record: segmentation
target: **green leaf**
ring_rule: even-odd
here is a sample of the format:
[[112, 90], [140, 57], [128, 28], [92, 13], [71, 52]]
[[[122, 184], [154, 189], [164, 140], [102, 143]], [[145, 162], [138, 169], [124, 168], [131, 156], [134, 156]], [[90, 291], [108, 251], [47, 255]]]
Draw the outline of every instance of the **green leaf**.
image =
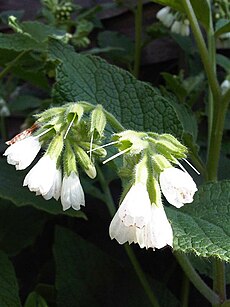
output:
[[220, 36], [222, 34], [230, 32], [230, 21], [227, 19], [221, 19], [216, 23], [216, 27], [215, 36], [216, 38]]
[[113, 48], [109, 54], [111, 58], [120, 62], [123, 62], [127, 64], [127, 60], [129, 63], [133, 61], [134, 55], [134, 44], [132, 40], [128, 37], [117, 32], [111, 31], [103, 31], [105, 32], [100, 32], [97, 39], [98, 39], [98, 43], [99, 47], [103, 48], [107, 48], [109, 47], [114, 48], [118, 48], [121, 50], [113, 50]]
[[[57, 300], [57, 307], [65, 306], [72, 307], [78, 306], [85, 307], [91, 306], [98, 307], [104, 306], [117, 307], [119, 302], [119, 306], [136, 307], [143, 306], [147, 307], [151, 305], [141, 285], [134, 272], [122, 266], [108, 255], [92, 244], [65, 228], [57, 227], [55, 234], [54, 254], [56, 265], [56, 278]], [[162, 307], [170, 306], [171, 307], [179, 306], [178, 302], [173, 295], [169, 292], [165, 286], [162, 288], [150, 278], [150, 284], [153, 285], [153, 291], [159, 295], [159, 300]], [[135, 293], [135, 295], [130, 295], [130, 293]]]
[[24, 248], [33, 243], [36, 238], [41, 232], [43, 228], [45, 220], [45, 217], [43, 213], [39, 211], [29, 207], [19, 208], [12, 205], [9, 201], [5, 201], [1, 200], [0, 205], [0, 248], [5, 251], [9, 255], [14, 255], [21, 251]]
[[34, 96], [28, 95], [21, 95], [12, 99], [11, 103], [9, 105], [10, 111], [13, 112], [21, 112], [27, 110], [29, 110], [40, 107], [42, 103], [42, 100]]
[[57, 101], [62, 104], [68, 101], [77, 101], [84, 100], [94, 104], [102, 104], [106, 110], [110, 112], [128, 129], [162, 132], [167, 132], [179, 137], [182, 135], [182, 127], [169, 99], [163, 97], [158, 90], [143, 82], [137, 80], [128, 72], [110, 64], [100, 58], [78, 54], [69, 46], [63, 44], [59, 41], [51, 39], [49, 51], [50, 59], [54, 61], [59, 61], [60, 63], [57, 67], [57, 71], [55, 91]]
[[163, 72], [161, 74], [166, 82], [167, 86], [175, 93], [182, 103], [184, 101], [187, 94], [187, 92], [184, 86], [179, 77], [180, 76], [173, 75], [169, 73]]
[[230, 74], [230, 59], [227, 57], [221, 54], [217, 54], [216, 60], [218, 65], [222, 67], [226, 72]]
[[58, 39], [65, 39], [66, 33], [65, 31], [57, 29], [57, 28], [41, 23], [37, 21], [26, 21], [28, 22], [24, 22], [21, 24], [22, 30], [26, 33], [28, 33], [31, 37], [32, 38], [38, 42], [42, 43], [48, 40], [48, 37], [51, 36]]
[[0, 252], [0, 266], [1, 270], [0, 279], [0, 306], [3, 307], [10, 307], [8, 306], [20, 307], [21, 305], [19, 297], [19, 292], [18, 285], [13, 266], [6, 254], [1, 251]]
[[42, 296], [41, 297], [38, 293], [34, 292], [31, 292], [28, 296], [24, 305], [24, 307], [48, 307], [48, 305]]
[[173, 246], [174, 250], [186, 253], [194, 253], [198, 256], [205, 257], [214, 257], [230, 263], [230, 217], [229, 213], [230, 209], [230, 181], [222, 181], [215, 183], [207, 183], [200, 187], [198, 192], [196, 192], [194, 202], [186, 205], [183, 208], [179, 209], [166, 208], [167, 215], [169, 218], [172, 224], [174, 235], [174, 241]]
[[23, 187], [22, 185], [26, 172], [27, 171], [16, 171], [12, 165], [8, 165], [5, 159], [0, 159], [0, 198], [11, 200], [16, 206], [21, 207], [27, 205], [31, 205], [36, 208], [47, 212], [53, 214], [65, 214], [71, 216], [85, 218], [84, 212], [73, 210], [68, 210], [65, 212], [63, 212], [61, 204], [52, 199], [48, 201], [44, 200], [41, 196], [37, 196], [33, 193], [29, 191], [27, 187]]
[[184, 12], [183, 3], [182, 5], [181, 1], [175, 0], [152, 0], [153, 2], [158, 3], [164, 6], [168, 6], [172, 8], [181, 12]]
[[37, 42], [33, 39], [28, 36], [23, 35], [19, 33], [11, 34], [6, 34], [0, 33], [0, 43], [1, 49], [7, 49], [17, 51], [27, 51], [31, 50], [42, 51], [46, 50], [46, 46], [42, 43], [39, 43]]

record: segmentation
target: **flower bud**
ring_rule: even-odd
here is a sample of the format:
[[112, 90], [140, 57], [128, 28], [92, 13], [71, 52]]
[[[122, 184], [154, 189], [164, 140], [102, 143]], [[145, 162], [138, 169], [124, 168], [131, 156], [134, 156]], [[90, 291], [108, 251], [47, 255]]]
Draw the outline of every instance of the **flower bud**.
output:
[[94, 179], [96, 176], [96, 169], [90, 158], [85, 151], [81, 147], [74, 144], [74, 150], [78, 159], [79, 162], [82, 167], [88, 176], [92, 179]]
[[65, 147], [63, 155], [63, 161], [64, 175], [68, 177], [69, 177], [72, 172], [77, 173], [76, 159], [75, 154], [69, 141], [67, 140], [65, 140]]
[[132, 155], [138, 154], [139, 153], [148, 147], [148, 141], [144, 139], [148, 136], [147, 133], [143, 132], [138, 132], [131, 130], [127, 130], [113, 135], [112, 139], [118, 142], [118, 144], [116, 145], [121, 151], [125, 150], [130, 149], [129, 153]]
[[83, 115], [84, 111], [84, 109], [82, 105], [78, 103], [73, 103], [69, 104], [69, 105], [66, 110], [66, 115], [68, 120], [71, 121], [73, 118], [74, 114], [76, 114], [78, 119], [77, 121], [80, 122], [81, 119]]
[[50, 144], [47, 150], [47, 154], [50, 155], [51, 158], [55, 158], [57, 160], [61, 153], [63, 149], [64, 144], [63, 141], [63, 134], [57, 134], [50, 143]]
[[106, 118], [102, 105], [97, 105], [93, 111], [92, 110], [91, 117], [91, 123], [90, 132], [93, 133], [95, 132], [93, 131], [97, 131], [97, 132], [101, 138], [103, 135], [103, 134], [106, 124]]

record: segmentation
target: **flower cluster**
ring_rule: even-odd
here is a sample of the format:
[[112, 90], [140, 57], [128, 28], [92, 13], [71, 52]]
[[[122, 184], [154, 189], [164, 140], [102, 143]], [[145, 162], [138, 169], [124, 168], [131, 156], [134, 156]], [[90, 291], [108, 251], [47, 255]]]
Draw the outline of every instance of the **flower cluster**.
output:
[[[119, 208], [112, 221], [110, 227], [110, 235], [112, 239], [114, 238], [121, 244], [126, 242], [131, 243], [138, 243], [141, 248], [161, 248], [167, 245], [173, 246], [173, 234], [171, 226], [168, 220], [163, 207], [161, 194], [162, 192], [168, 202], [178, 208], [182, 206], [186, 203], [192, 203], [194, 194], [197, 190], [196, 185], [192, 178], [184, 169], [178, 160], [186, 157], [187, 149], [178, 141], [173, 136], [166, 134], [159, 135], [155, 133], [148, 133], [128, 131], [114, 135], [113, 139], [124, 159], [124, 166], [121, 174], [132, 178], [131, 185], [128, 191], [124, 197]], [[173, 167], [173, 164], [181, 166], [183, 170]], [[135, 166], [131, 165], [129, 161], [136, 161]], [[113, 157], [107, 160], [113, 159]]]
[[189, 24], [190, 24], [188, 19], [182, 14], [178, 12], [173, 11], [170, 7], [166, 6], [159, 11], [158, 12], [156, 16], [167, 28], [170, 28], [173, 33], [179, 34], [183, 36], [189, 36], [190, 32]]
[[[71, 208], [78, 210], [85, 205], [85, 197], [79, 178], [78, 165], [91, 178], [96, 178], [95, 158], [102, 158], [106, 156], [105, 146], [113, 145], [118, 149], [118, 153], [103, 162], [105, 163], [119, 156], [123, 156], [123, 165], [119, 171], [125, 185], [125, 191], [119, 208], [112, 220], [109, 230], [111, 238], [115, 238], [120, 243], [138, 243], [141, 248], [161, 248], [167, 245], [173, 246], [173, 234], [171, 225], [167, 218], [162, 201], [162, 193], [169, 203], [178, 208], [193, 201], [193, 196], [197, 189], [193, 180], [180, 163], [179, 159], [185, 159], [187, 154], [187, 148], [180, 143], [176, 138], [169, 134], [159, 134], [151, 132], [139, 132], [128, 130], [112, 135], [112, 143], [100, 146], [106, 124], [107, 116], [101, 105], [93, 106], [85, 102], [70, 103], [61, 107], [51, 108], [36, 116], [36, 121], [34, 125], [6, 143], [9, 145], [4, 154], [7, 158], [7, 162], [15, 166], [17, 170], [22, 170], [28, 167], [35, 158], [42, 147], [47, 149], [43, 155], [27, 174], [22, 184], [32, 191], [48, 200], [52, 198], [57, 200], [60, 198], [64, 210]], [[90, 117], [84, 114], [90, 111]], [[173, 166], [180, 166], [181, 170]]]
[[[94, 163], [94, 157], [103, 157], [107, 154], [104, 148], [92, 151], [99, 143], [102, 137], [106, 121], [102, 108], [99, 104], [91, 113], [91, 119], [90, 124], [83, 119], [85, 103], [73, 103], [62, 107], [52, 108], [38, 115], [36, 124], [23, 132], [7, 143], [12, 146], [7, 148], [4, 154], [7, 158], [7, 162], [15, 166], [17, 170], [22, 170], [28, 167], [36, 157], [42, 146], [47, 148], [45, 153], [25, 177], [23, 184], [38, 195], [42, 195], [47, 200], [53, 198], [57, 200], [61, 197], [61, 202], [64, 210], [71, 208], [78, 210], [85, 205], [84, 193], [80, 181], [77, 165], [79, 164], [81, 167], [90, 178], [95, 178], [96, 174], [96, 169]], [[91, 152], [89, 157], [87, 151]]]

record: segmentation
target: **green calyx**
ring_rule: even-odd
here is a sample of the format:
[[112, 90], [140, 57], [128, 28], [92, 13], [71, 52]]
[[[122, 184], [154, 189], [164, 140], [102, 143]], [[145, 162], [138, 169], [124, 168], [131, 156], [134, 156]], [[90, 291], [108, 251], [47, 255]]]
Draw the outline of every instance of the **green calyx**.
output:
[[70, 176], [71, 172], [73, 172], [77, 173], [76, 159], [75, 154], [69, 141], [67, 139], [65, 142], [65, 148], [63, 154], [63, 163], [64, 175], [68, 176], [66, 177]]
[[66, 118], [68, 122], [71, 122], [74, 117], [74, 120], [77, 115], [77, 123], [79, 123], [84, 113], [84, 109], [82, 105], [79, 103], [71, 103], [67, 105], [65, 106], [67, 106], [65, 114], [65, 118]]
[[148, 141], [146, 141], [147, 134], [143, 132], [138, 132], [131, 130], [127, 130], [120, 133], [114, 134], [112, 138], [113, 141], [117, 142], [116, 146], [117, 146], [120, 151], [128, 150], [129, 148], [129, 154], [131, 155], [135, 155], [146, 149], [148, 146]]
[[86, 173], [91, 179], [94, 179], [96, 176], [96, 169], [93, 163], [87, 153], [86, 153], [84, 149], [79, 146], [75, 144], [73, 144], [74, 151], [77, 157], [77, 159], [79, 163]]
[[50, 143], [48, 148], [47, 150], [47, 154], [51, 156], [49, 157], [56, 159], [57, 161], [63, 149], [64, 143], [63, 139], [63, 135], [61, 132], [54, 137]]
[[103, 105], [97, 105], [94, 109], [91, 114], [91, 120], [90, 133], [98, 133], [98, 134], [100, 138], [103, 137], [103, 133], [106, 125], [106, 118], [104, 110], [102, 106]]

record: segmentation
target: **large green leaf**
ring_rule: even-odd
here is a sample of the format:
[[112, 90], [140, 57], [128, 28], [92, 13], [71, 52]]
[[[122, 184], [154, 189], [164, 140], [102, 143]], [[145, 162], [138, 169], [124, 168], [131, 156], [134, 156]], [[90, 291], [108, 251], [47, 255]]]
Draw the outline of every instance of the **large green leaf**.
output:
[[[42, 210], [52, 214], [65, 214], [76, 217], [85, 217], [84, 213], [80, 211], [76, 211], [71, 209], [63, 212], [61, 204], [52, 199], [48, 201], [44, 200], [41, 196], [35, 196], [35, 194], [29, 191], [27, 187], [23, 187], [22, 185], [26, 172], [24, 171], [16, 171], [13, 166], [7, 164], [5, 159], [0, 159], [0, 198], [11, 200], [16, 206], [21, 207], [27, 205], [31, 205], [40, 210]], [[44, 174], [45, 177], [48, 174]]]
[[162, 132], [167, 132], [179, 137], [182, 135], [182, 127], [176, 113], [173, 108], [169, 99], [164, 98], [158, 90], [143, 82], [137, 80], [128, 72], [110, 64], [100, 58], [96, 57], [77, 54], [72, 47], [63, 44], [59, 41], [51, 39], [49, 51], [50, 59], [61, 62], [57, 67], [56, 86], [55, 88], [56, 98], [60, 104], [69, 101], [77, 101], [84, 100], [94, 104], [102, 104], [110, 112], [128, 129]]
[[[54, 253], [56, 266], [57, 307], [79, 307], [77, 306], [85, 307], [92, 306], [96, 307], [107, 306], [113, 307], [120, 306], [134, 307], [145, 306], [145, 307], [152, 306], [143, 290], [141, 285], [134, 272], [122, 266], [108, 255], [91, 243], [88, 242], [79, 236], [68, 230], [57, 226], [55, 236]], [[162, 288], [149, 277], [150, 284], [153, 285], [153, 291], [159, 295], [159, 300], [162, 307], [168, 306], [173, 307], [178, 306], [178, 300], [169, 292], [165, 286]]]
[[230, 32], [230, 21], [227, 19], [222, 19], [218, 21], [216, 25], [216, 29], [215, 36], [217, 37], [225, 33], [226, 33]]
[[35, 40], [28, 36], [17, 33], [13, 34], [6, 34], [0, 33], [0, 43], [1, 49], [7, 49], [17, 51], [30, 51], [28, 50], [44, 51], [45, 45], [39, 42], [36, 42]]
[[171, 221], [174, 233], [174, 250], [186, 253], [194, 253], [199, 256], [206, 257], [215, 257], [225, 261], [230, 262], [230, 213], [230, 181], [221, 181], [223, 182], [212, 183], [208, 183], [200, 187], [198, 192], [195, 195], [194, 203], [187, 205], [180, 209], [166, 208], [167, 215]]
[[34, 241], [41, 232], [43, 228], [45, 220], [45, 217], [43, 213], [30, 207], [19, 208], [15, 206], [8, 201], [1, 200], [0, 205], [0, 248], [10, 255], [14, 255], [24, 248], [33, 243]]
[[0, 252], [0, 266], [1, 270], [0, 279], [0, 290], [1, 288], [0, 295], [0, 306], [3, 307], [10, 307], [8, 306], [20, 307], [21, 305], [19, 297], [18, 285], [17, 282], [14, 269], [6, 254], [1, 251]]

